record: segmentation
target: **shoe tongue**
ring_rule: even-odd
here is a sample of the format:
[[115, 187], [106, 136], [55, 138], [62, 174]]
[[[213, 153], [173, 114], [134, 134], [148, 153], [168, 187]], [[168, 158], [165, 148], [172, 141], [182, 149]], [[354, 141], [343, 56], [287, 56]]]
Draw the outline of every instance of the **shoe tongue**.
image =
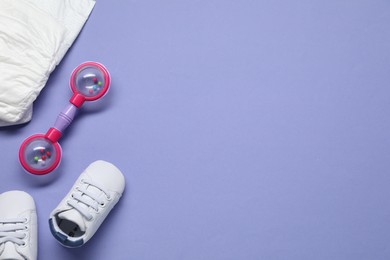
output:
[[0, 259], [7, 260], [22, 260], [26, 259], [24, 258], [16, 251], [15, 244], [9, 241], [4, 244], [4, 248], [3, 251], [0, 256]]
[[74, 209], [71, 209], [60, 213], [58, 216], [59, 218], [67, 220], [72, 222], [78, 225], [81, 231], [85, 232], [86, 228], [85, 223], [82, 216], [78, 211]]
[[[80, 230], [84, 232], [86, 231], [86, 225], [83, 216], [75, 209], [73, 208], [66, 211], [62, 212], [58, 215], [59, 218], [68, 220], [78, 225]], [[97, 195], [98, 197], [103, 196], [102, 191], [101, 191], [97, 188], [91, 185], [87, 185], [86, 188], [88, 191], [93, 193]], [[88, 206], [80, 202], [80, 204], [79, 202], [80, 207], [85, 207], [86, 210], [88, 210]], [[87, 195], [83, 195], [81, 196], [85, 196]]]

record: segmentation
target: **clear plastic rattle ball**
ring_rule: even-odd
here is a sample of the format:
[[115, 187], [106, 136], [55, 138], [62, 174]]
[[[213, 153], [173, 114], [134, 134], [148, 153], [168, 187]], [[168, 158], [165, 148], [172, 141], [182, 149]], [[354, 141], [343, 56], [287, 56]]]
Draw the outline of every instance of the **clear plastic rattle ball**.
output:
[[23, 158], [20, 158], [23, 163], [23, 166], [31, 172], [35, 174], [43, 174], [56, 168], [59, 163], [60, 154], [60, 149], [58, 143], [54, 144], [46, 138], [42, 136], [43, 137], [36, 137], [26, 141], [26, 142], [21, 150], [20, 156]]
[[73, 79], [73, 84], [76, 89], [78, 93], [91, 98], [102, 95], [102, 92], [107, 90], [104, 88], [106, 84], [104, 74], [102, 70], [95, 66], [90, 66], [86, 65], [78, 70], [75, 75]]

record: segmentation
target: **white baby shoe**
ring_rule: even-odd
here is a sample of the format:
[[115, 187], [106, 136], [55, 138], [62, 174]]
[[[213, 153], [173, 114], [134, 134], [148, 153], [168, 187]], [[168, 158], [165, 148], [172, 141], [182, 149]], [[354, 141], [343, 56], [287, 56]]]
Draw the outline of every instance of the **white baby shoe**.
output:
[[10, 191], [0, 194], [0, 260], [37, 260], [37, 217], [35, 204], [33, 198], [28, 194], [22, 191]]
[[125, 178], [119, 169], [112, 164], [101, 160], [99, 160], [89, 165], [79, 177], [70, 191], [50, 215], [49, 222], [51, 232], [56, 239], [64, 246], [69, 247], [79, 247], [86, 243], [94, 234], [112, 209], [119, 200], [125, 188]]

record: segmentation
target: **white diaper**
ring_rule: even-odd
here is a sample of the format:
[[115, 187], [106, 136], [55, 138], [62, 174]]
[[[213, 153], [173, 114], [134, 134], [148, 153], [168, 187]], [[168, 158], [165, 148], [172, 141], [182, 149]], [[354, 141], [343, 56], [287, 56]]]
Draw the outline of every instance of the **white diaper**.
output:
[[96, 0], [0, 0], [0, 126], [13, 125], [28, 122], [32, 115], [32, 104], [44, 86], [50, 74], [61, 60], [77, 36], [88, 17], [94, 6]]

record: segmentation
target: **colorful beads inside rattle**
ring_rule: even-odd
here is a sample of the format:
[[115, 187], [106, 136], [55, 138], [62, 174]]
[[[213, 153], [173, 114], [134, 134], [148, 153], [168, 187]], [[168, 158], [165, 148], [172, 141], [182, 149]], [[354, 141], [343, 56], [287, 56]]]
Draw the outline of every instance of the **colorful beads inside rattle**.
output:
[[77, 89], [80, 93], [89, 97], [93, 97], [98, 95], [103, 89], [102, 90], [104, 83], [104, 76], [102, 72], [97, 68], [95, 67], [91, 67], [87, 66], [79, 71], [75, 78], [75, 85]]
[[52, 143], [48, 140], [42, 137], [43, 138], [38, 138], [34, 139], [25, 146], [24, 151], [24, 160], [28, 163], [29, 167], [34, 169], [39, 170], [45, 169], [51, 166], [55, 162], [55, 158], [56, 152], [54, 148]]
[[51, 152], [46, 148], [39, 148], [35, 150], [39, 150], [39, 154], [35, 156], [34, 157], [34, 162], [37, 163], [45, 163], [45, 161], [51, 157]]

